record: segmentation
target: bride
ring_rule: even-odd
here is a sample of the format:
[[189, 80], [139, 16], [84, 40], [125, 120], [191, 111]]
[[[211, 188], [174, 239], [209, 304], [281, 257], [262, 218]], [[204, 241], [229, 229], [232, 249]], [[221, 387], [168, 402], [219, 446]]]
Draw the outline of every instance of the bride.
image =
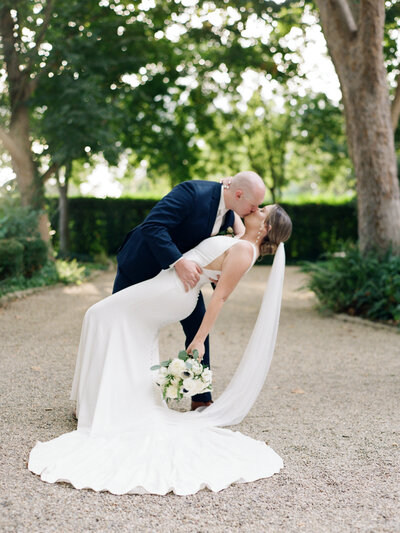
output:
[[[237, 424], [246, 416], [261, 390], [272, 358], [278, 326], [285, 259], [283, 243], [291, 234], [292, 223], [286, 212], [276, 203], [257, 210], [244, 218], [245, 232], [240, 239], [223, 236], [210, 237], [183, 255], [203, 268], [197, 286], [186, 292], [173, 267], [162, 271], [155, 277], [111, 295], [90, 308], [84, 318], [71, 396], [77, 403], [78, 428], [46, 443], [38, 442], [30, 454], [28, 468], [47, 482], [67, 481], [77, 489], [90, 488], [96, 491], [108, 491], [114, 494], [137, 493], [165, 494], [171, 491], [179, 495], [193, 494], [204, 488], [218, 492], [233, 483], [248, 482], [273, 475], [283, 467], [282, 459], [266, 444], [234, 431], [219, 427]], [[158, 337], [160, 329], [167, 324], [181, 320], [190, 314], [196, 305], [200, 288], [211, 279], [219, 279], [201, 325], [188, 349], [189, 354], [197, 348], [201, 357], [204, 352], [204, 342], [226, 300], [244, 274], [251, 268], [258, 256], [275, 253], [275, 258], [256, 324], [242, 359], [229, 385], [216, 401], [208, 407], [185, 413], [171, 410], [162, 399], [150, 367], [159, 362]]]

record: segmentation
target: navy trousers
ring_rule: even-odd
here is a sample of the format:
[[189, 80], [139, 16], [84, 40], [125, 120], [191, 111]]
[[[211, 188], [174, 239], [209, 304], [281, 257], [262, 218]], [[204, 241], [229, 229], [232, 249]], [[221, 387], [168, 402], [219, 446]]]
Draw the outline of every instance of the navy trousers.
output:
[[[201, 292], [200, 292], [196, 307], [192, 313], [188, 317], [181, 321], [181, 324], [186, 337], [185, 346], [187, 348], [193, 339], [199, 328], [205, 313], [205, 306], [203, 297]], [[113, 293], [115, 293], [128, 287], [134, 284], [118, 267], [117, 274], [114, 282]], [[202, 365], [209, 367], [210, 365], [209, 352], [209, 337], [207, 337], [205, 343], [205, 353], [202, 360]], [[210, 391], [205, 393], [196, 395], [192, 397], [192, 401], [211, 402], [211, 395]]]

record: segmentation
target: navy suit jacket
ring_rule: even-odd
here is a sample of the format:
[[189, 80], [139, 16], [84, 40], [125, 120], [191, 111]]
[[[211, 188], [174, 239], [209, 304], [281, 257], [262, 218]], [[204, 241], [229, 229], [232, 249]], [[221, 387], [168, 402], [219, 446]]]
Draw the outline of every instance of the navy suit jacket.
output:
[[[185, 253], [210, 236], [214, 225], [220, 200], [221, 190], [221, 184], [208, 181], [192, 180], [181, 183], [172, 189], [162, 200], [157, 203], [143, 222], [128, 233], [117, 255], [118, 265], [121, 272], [135, 284], [155, 276], [163, 269], [167, 269]], [[228, 210], [220, 230], [225, 230], [234, 224], [234, 214], [232, 210]]]

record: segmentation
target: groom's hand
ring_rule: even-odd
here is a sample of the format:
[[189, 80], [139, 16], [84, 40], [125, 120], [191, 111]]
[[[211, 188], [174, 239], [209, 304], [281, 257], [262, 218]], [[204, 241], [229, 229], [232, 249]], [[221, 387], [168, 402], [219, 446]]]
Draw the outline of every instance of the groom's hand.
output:
[[182, 282], [184, 286], [186, 292], [197, 284], [200, 278], [202, 271], [201, 267], [194, 262], [185, 258], [181, 258], [177, 263], [175, 263], [174, 267], [178, 276]]

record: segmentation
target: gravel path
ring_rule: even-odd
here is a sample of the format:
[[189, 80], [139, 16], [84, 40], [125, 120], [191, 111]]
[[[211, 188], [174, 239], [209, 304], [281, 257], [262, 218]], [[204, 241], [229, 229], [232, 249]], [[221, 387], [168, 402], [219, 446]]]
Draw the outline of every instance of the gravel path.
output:
[[[302, 274], [294, 267], [288, 267], [277, 347], [266, 384], [256, 404], [238, 429], [252, 437], [267, 441], [283, 458], [286, 467], [272, 478], [253, 483], [233, 486], [217, 494], [205, 490], [188, 497], [140, 495], [115, 496], [86, 490], [78, 491], [65, 484], [48, 485], [25, 468], [29, 453], [36, 440], [46, 441], [76, 427], [71, 418], [72, 403], [68, 400], [82, 318], [87, 307], [110, 293], [114, 273], [104, 273], [79, 287], [55, 287], [0, 308], [1, 352], [0, 390], [2, 431], [0, 465], [0, 532], [73, 532], [100, 531], [127, 532], [293, 532], [400, 532], [400, 335], [393, 331], [321, 316], [315, 311], [313, 295], [296, 290], [303, 283]], [[225, 306], [212, 337], [212, 358], [217, 394], [224, 388], [240, 358], [255, 319], [269, 267], [256, 267], [247, 275]], [[163, 331], [161, 343], [162, 356], [174, 354], [182, 346], [183, 336], [178, 325]], [[230, 368], [223, 375], [222, 368], [228, 363]]]

